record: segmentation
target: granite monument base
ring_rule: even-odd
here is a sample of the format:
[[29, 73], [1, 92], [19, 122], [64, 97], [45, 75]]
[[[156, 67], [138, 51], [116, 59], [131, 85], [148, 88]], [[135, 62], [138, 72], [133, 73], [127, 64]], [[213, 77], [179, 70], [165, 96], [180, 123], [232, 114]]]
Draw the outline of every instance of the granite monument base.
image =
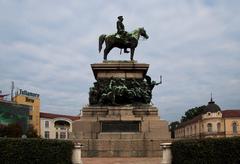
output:
[[168, 122], [160, 119], [158, 115], [158, 109], [150, 105], [133, 106], [129, 105], [127, 106], [106, 106], [102, 107], [98, 106], [89, 106], [82, 109], [83, 115], [80, 120], [73, 122], [73, 129], [72, 138], [77, 142], [79, 142], [85, 145], [82, 150], [82, 156], [85, 157], [158, 157], [162, 155], [162, 151], [159, 144], [170, 141], [170, 134], [168, 130]]
[[[132, 98], [133, 96], [123, 96], [115, 91], [121, 87], [133, 91], [139, 94], [141, 101], [145, 100], [144, 94], [150, 94], [155, 84], [150, 80], [147, 82], [145, 78], [150, 64], [138, 63], [135, 61], [105, 61], [100, 63], [91, 64], [94, 76], [97, 81], [95, 84], [101, 85], [101, 87], [90, 88], [92, 91], [92, 96], [90, 93], [90, 105], [82, 109], [82, 116], [80, 120], [73, 122], [73, 131], [71, 135], [72, 139], [76, 142], [79, 142], [85, 145], [82, 149], [82, 156], [85, 157], [158, 157], [162, 155], [162, 152], [159, 144], [170, 141], [170, 134], [168, 130], [168, 122], [160, 119], [158, 115], [158, 109], [147, 102], [136, 102], [139, 98]], [[108, 105], [109, 101], [100, 101], [102, 96], [108, 94], [104, 92], [100, 92], [103, 88], [107, 89], [109, 93], [116, 94], [116, 99], [120, 97], [121, 101], [117, 101], [114, 103], [122, 103], [117, 105]], [[117, 82], [120, 79], [125, 79], [119, 81], [123, 83], [126, 81], [132, 81], [131, 85], [125, 85], [115, 86], [115, 90], [106, 86], [114, 83], [104, 83], [104, 80], [113, 81]], [[129, 99], [134, 102], [126, 105]], [[151, 97], [151, 94], [146, 96]]]

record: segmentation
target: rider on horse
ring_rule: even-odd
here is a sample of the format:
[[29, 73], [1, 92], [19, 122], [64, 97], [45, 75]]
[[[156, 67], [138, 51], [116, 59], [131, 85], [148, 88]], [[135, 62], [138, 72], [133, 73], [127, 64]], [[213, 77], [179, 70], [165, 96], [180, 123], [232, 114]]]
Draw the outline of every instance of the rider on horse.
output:
[[[112, 49], [116, 47], [117, 48], [121, 49], [122, 50], [123, 48], [125, 53], [129, 52], [126, 50], [129, 48], [131, 53], [130, 55], [130, 59], [133, 60], [135, 48], [137, 47], [139, 39], [142, 36], [147, 39], [149, 38], [144, 28], [138, 28], [134, 30], [134, 31], [130, 33], [126, 32], [124, 26], [122, 22], [123, 21], [123, 17], [121, 16], [118, 17], [117, 26], [117, 33], [108, 35], [104, 34], [100, 35], [99, 38], [99, 44], [98, 49], [99, 53], [101, 52], [103, 43], [105, 43], [104, 54], [104, 60], [107, 60], [107, 56]], [[120, 53], [121, 55], [121, 50]]]
[[[128, 43], [127, 38], [127, 34], [128, 34], [126, 30], [125, 32], [125, 27], [123, 23], [123, 16], [118, 16], [118, 20], [116, 26], [117, 24], [117, 31], [116, 35], [119, 35], [121, 39], [123, 39], [125, 43]], [[124, 53], [129, 53], [129, 51], [127, 51], [127, 48], [124, 48]]]

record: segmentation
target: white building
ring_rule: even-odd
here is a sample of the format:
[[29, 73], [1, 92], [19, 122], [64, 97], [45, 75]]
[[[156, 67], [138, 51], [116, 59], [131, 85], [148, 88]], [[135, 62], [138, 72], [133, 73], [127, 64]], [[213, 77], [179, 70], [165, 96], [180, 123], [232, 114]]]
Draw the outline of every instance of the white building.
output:
[[78, 116], [61, 115], [59, 114], [45, 113], [41, 112], [40, 115], [41, 136], [41, 138], [54, 139], [68, 139], [69, 137], [69, 135], [72, 131], [72, 122], [75, 120], [77, 120], [81, 118]]

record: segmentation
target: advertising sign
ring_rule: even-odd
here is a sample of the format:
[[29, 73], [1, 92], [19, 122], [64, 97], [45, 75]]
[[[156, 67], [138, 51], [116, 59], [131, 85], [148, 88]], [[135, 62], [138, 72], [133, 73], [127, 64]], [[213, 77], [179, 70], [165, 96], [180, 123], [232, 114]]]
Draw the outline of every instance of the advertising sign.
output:
[[20, 105], [15, 104], [10, 102], [0, 101], [0, 126], [2, 125], [17, 124], [21, 126], [24, 133], [28, 128], [29, 112], [29, 111], [31, 108], [30, 106]]
[[19, 89], [18, 88], [17, 95], [22, 95], [32, 98], [39, 98], [40, 95], [39, 94], [30, 92], [26, 90]]

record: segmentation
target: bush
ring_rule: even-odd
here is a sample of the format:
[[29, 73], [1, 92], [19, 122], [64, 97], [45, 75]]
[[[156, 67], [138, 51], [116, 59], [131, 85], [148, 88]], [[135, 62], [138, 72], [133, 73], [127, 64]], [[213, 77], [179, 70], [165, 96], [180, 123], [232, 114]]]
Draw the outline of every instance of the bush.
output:
[[173, 142], [172, 150], [173, 160], [172, 164], [239, 164], [240, 162], [240, 138], [238, 137], [234, 137], [232, 138], [221, 138], [209, 139], [211, 138], [206, 139], [186, 140], [177, 141]]
[[22, 139], [0, 138], [0, 163], [3, 164], [71, 164], [71, 163], [73, 144], [71, 141], [54, 140], [34, 139]]

